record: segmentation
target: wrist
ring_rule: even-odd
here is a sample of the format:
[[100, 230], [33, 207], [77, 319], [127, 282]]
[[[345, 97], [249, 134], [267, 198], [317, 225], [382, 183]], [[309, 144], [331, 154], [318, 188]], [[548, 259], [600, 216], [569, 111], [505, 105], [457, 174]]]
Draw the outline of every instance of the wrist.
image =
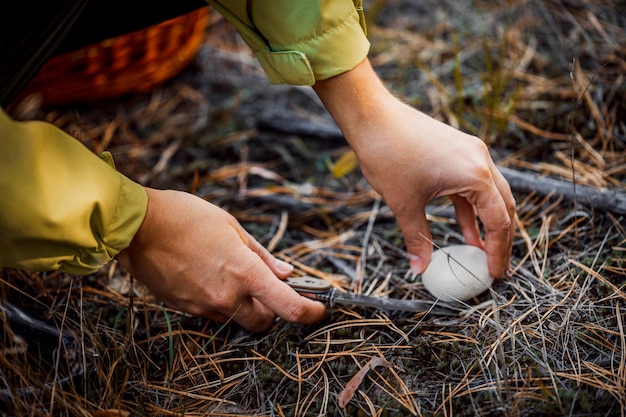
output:
[[379, 124], [378, 117], [385, 113], [381, 110], [387, 107], [391, 100], [396, 100], [386, 88], [366, 59], [352, 70], [326, 80], [318, 81], [313, 88], [337, 124], [352, 147], [358, 146], [357, 140], [363, 133]]

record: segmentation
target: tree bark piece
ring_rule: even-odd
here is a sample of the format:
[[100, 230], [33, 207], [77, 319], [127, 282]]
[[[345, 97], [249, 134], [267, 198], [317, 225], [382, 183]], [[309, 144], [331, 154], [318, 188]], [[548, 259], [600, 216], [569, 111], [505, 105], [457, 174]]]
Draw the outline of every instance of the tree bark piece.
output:
[[626, 215], [626, 192], [613, 189], [602, 189], [594, 187], [582, 185], [575, 185], [571, 182], [556, 179], [532, 173], [517, 171], [509, 168], [501, 167], [497, 167], [503, 175], [513, 190], [521, 192], [534, 192], [540, 196], [554, 195], [556, 197], [561, 197], [567, 201], [579, 203], [596, 210], [609, 212], [620, 215]]

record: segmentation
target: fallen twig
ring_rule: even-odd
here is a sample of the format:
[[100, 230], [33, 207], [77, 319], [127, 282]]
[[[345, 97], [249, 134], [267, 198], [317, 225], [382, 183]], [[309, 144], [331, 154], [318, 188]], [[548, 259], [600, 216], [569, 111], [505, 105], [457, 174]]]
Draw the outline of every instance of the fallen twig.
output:
[[604, 211], [624, 215], [626, 214], [626, 193], [615, 189], [601, 189], [589, 186], [579, 185], [574, 186], [573, 183], [531, 173], [517, 171], [509, 168], [499, 167], [500, 171], [509, 183], [512, 189], [522, 192], [534, 192], [541, 196], [545, 196], [552, 195], [556, 197], [561, 197], [569, 201], [576, 201], [596, 210]]

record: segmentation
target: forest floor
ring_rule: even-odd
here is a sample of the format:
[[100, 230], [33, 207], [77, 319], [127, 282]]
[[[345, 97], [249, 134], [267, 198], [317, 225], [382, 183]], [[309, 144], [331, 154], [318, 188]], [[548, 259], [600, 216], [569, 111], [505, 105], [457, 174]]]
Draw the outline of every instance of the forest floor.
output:
[[[514, 187], [517, 211], [511, 275], [471, 301], [463, 314], [448, 318], [364, 308], [333, 307], [321, 323], [297, 326], [278, 319], [267, 333], [251, 333], [232, 323], [221, 324], [168, 309], [114, 262], [90, 277], [2, 270], [3, 299], [69, 335], [52, 343], [30, 339], [5, 321], [0, 357], [0, 396], [6, 415], [97, 416], [309, 415], [528, 416], [626, 416], [626, 408], [626, 215], [617, 202], [626, 195], [626, 9], [621, 1], [489, 1], [380, 0], [365, 1], [372, 63], [390, 89], [405, 101], [436, 118], [486, 140], [497, 166], [533, 175], [537, 184], [547, 177], [562, 182], [573, 194], [547, 194]], [[151, 94], [120, 98], [112, 102], [38, 109], [34, 115], [67, 130], [95, 152], [111, 151], [119, 170], [145, 186], [189, 191], [230, 211], [250, 233], [278, 257], [294, 264], [296, 275], [315, 275], [342, 289], [410, 299], [430, 299], [419, 278], [411, 274], [400, 230], [385, 203], [365, 182], [339, 130], [309, 87], [270, 86], [251, 53], [229, 25], [213, 12], [206, 39], [192, 65]], [[464, 241], [446, 198], [428, 207], [434, 243], [441, 247]]]

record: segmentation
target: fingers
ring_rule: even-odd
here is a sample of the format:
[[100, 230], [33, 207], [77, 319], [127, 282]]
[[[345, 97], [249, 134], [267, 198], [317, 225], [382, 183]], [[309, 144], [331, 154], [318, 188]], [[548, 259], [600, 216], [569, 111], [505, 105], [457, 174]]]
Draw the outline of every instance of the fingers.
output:
[[[469, 192], [450, 195], [455, 207], [456, 216], [467, 244], [484, 249], [487, 254], [489, 273], [496, 278], [502, 278], [510, 266], [511, 251], [514, 232], [515, 201], [508, 184], [492, 162], [487, 170], [483, 170], [482, 177], [477, 174], [475, 183], [481, 183], [482, 187]], [[432, 254], [432, 241], [428, 224], [423, 209], [410, 209], [406, 208], [396, 213], [396, 217], [402, 230], [409, 255], [411, 270], [415, 273], [422, 273], [428, 265]], [[482, 220], [485, 235], [483, 241], [477, 221], [477, 216]]]
[[231, 319], [247, 329], [256, 332], [267, 330], [273, 323], [276, 316], [293, 323], [308, 324], [320, 321], [326, 313], [326, 305], [301, 296], [293, 290], [284, 282], [274, 278], [273, 281], [279, 285], [275, 288], [260, 291], [258, 297], [248, 297], [238, 305], [234, 307], [234, 312], [230, 315], [219, 313], [212, 313], [206, 316], [221, 322]]
[[420, 274], [425, 270], [429, 263], [432, 255], [432, 238], [428, 222], [426, 218], [424, 208], [420, 209], [405, 209], [396, 213], [396, 218], [403, 233], [405, 244], [408, 251], [411, 271], [416, 274]]
[[[227, 315], [220, 313], [214, 313], [206, 316], [220, 322], [224, 322], [232, 320], [249, 330], [255, 332], [259, 332], [267, 330], [274, 322], [275, 317], [278, 316], [287, 321], [295, 323], [306, 324], [314, 323], [320, 321], [324, 316], [326, 312], [326, 308], [324, 304], [309, 299], [301, 296], [291, 289], [287, 284], [282, 281], [274, 279], [275, 282], [286, 287], [284, 292], [280, 291], [274, 292], [275, 296], [265, 297], [263, 294], [261, 300], [253, 297], [247, 297], [245, 301], [236, 306], [234, 311], [231, 315]], [[296, 296], [291, 299], [294, 294]]]
[[296, 292], [287, 284], [283, 281], [275, 279], [259, 281], [259, 285], [251, 289], [252, 296], [284, 320], [295, 323], [308, 324], [320, 321], [326, 313], [326, 306], [320, 302], [314, 301], [300, 295]]
[[[234, 315], [234, 320], [243, 326], [253, 331], [262, 331], [271, 326], [276, 315], [289, 322], [307, 324], [316, 322], [322, 319], [326, 312], [326, 305], [301, 296], [283, 281], [277, 278], [277, 272], [283, 276], [287, 271], [291, 272], [292, 266], [281, 261], [279, 262], [264, 248], [258, 242], [248, 235], [251, 240], [249, 249], [240, 263], [241, 268], [235, 275], [241, 277], [240, 283], [245, 290], [246, 295], [240, 302]], [[281, 262], [286, 265], [287, 269], [280, 272]]]
[[232, 277], [228, 280], [233, 286], [227, 293], [221, 294], [221, 300], [224, 304], [218, 309], [222, 314], [229, 315], [235, 322], [252, 331], [263, 331], [271, 326], [276, 316], [288, 321], [298, 323], [312, 323], [321, 320], [326, 312], [326, 307], [322, 303], [313, 301], [299, 295], [281, 279], [287, 278], [293, 270], [292, 266], [277, 259], [264, 247], [237, 223], [232, 224], [243, 242], [236, 249], [226, 269], [226, 276]]
[[485, 235], [484, 243], [488, 261], [489, 273], [496, 278], [500, 278], [504, 276], [509, 267], [511, 252], [511, 247], [514, 231], [513, 217], [515, 210], [515, 203], [510, 188], [502, 176], [492, 163], [490, 170], [493, 183], [485, 190], [476, 194], [476, 200], [475, 205], [477, 213], [483, 224]]
[[475, 207], [464, 198], [458, 195], [452, 195], [450, 197], [455, 207], [455, 213], [463, 235], [467, 244], [475, 246], [484, 249], [484, 245], [481, 236], [479, 227], [476, 218], [476, 212]]
[[293, 266], [281, 260], [276, 258], [262, 245], [247, 232], [245, 232], [248, 240], [248, 247], [260, 257], [265, 264], [265, 265], [269, 267], [275, 275], [282, 279], [286, 279], [293, 271]]
[[292, 289], [283, 281], [276, 278], [267, 268], [262, 268], [269, 274], [262, 278], [253, 279], [254, 284], [236, 293], [230, 292], [223, 292], [218, 298], [214, 298], [212, 304], [213, 308], [208, 311], [204, 311], [199, 308], [196, 312], [188, 306], [187, 311], [221, 322], [234, 321], [252, 332], [258, 332], [266, 330], [274, 323], [274, 319], [278, 316], [287, 321], [297, 323], [307, 324], [319, 321], [323, 318], [326, 312], [326, 305], [301, 296]]
[[276, 316], [270, 309], [252, 297], [245, 296], [238, 299], [231, 298], [226, 300], [224, 304], [217, 310], [190, 312], [221, 323], [233, 321], [251, 331], [256, 332], [267, 330], [272, 324]]
[[504, 177], [493, 163], [491, 167], [492, 174], [496, 185], [502, 197], [509, 216], [510, 223], [509, 228], [509, 238], [507, 246], [505, 265], [505, 275], [510, 266], [511, 257], [512, 251], [512, 244], [515, 233], [515, 222], [514, 222], [516, 210], [516, 202], [511, 190], [510, 186]]
[[267, 330], [273, 323], [276, 316], [272, 310], [259, 301], [248, 296], [245, 303], [238, 305], [231, 319], [247, 329], [254, 332], [259, 332]]
[[308, 324], [320, 321], [326, 313], [326, 306], [322, 303], [311, 300], [298, 294], [283, 281], [273, 278], [260, 282], [250, 289], [252, 296], [245, 299], [237, 308], [232, 318], [239, 324], [252, 331], [262, 331], [270, 327], [276, 316], [293, 323]]

